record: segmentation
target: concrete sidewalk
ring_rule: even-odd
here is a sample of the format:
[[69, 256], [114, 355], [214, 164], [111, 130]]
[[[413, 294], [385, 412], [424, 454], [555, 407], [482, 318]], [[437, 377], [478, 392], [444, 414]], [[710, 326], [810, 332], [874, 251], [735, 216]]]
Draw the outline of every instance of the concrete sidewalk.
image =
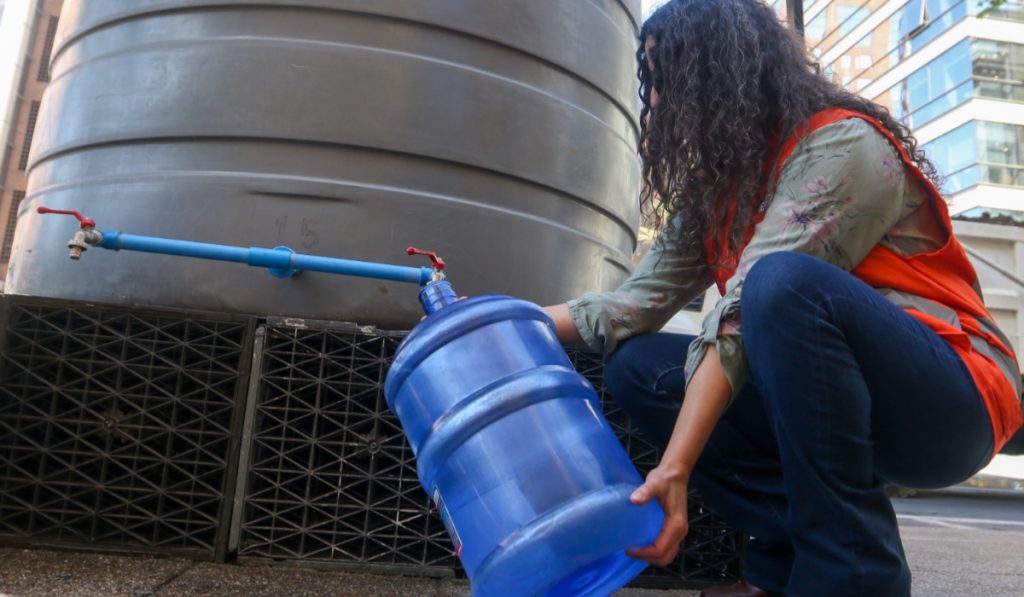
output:
[[[0, 597], [173, 597], [182, 596], [253, 597], [469, 597], [470, 591], [466, 580], [359, 574], [301, 568], [292, 566], [215, 564], [196, 562], [180, 558], [158, 558], [143, 556], [120, 556], [91, 553], [17, 549], [0, 549]], [[664, 591], [637, 589], [622, 589], [615, 597], [696, 597], [696, 591]]]

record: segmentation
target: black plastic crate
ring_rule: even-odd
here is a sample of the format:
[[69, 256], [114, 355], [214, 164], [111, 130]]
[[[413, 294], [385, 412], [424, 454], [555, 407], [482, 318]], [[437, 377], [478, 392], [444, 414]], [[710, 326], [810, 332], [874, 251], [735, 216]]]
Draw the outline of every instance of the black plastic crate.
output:
[[[418, 480], [412, 454], [396, 418], [388, 411], [383, 394], [383, 381], [401, 335], [348, 326], [327, 326], [313, 322], [271, 321], [258, 354], [262, 354], [257, 391], [246, 418], [252, 445], [243, 457], [244, 480], [232, 543], [241, 558], [265, 558], [322, 563], [352, 568], [383, 568], [416, 573], [463, 575], [445, 529]], [[690, 505], [690, 532], [679, 558], [667, 568], [651, 568], [634, 584], [662, 588], [704, 585], [738, 578], [743, 539], [693, 498]], [[643, 473], [655, 465], [661, 455], [634, 432], [604, 392], [601, 356], [583, 351], [572, 351], [569, 355], [579, 371], [593, 383], [600, 394], [611, 424]]]
[[272, 319], [257, 344], [263, 343], [258, 387], [250, 408], [251, 447], [247, 447], [244, 500], [235, 537], [239, 559], [251, 557], [326, 562], [363, 569], [392, 569], [451, 577], [458, 564], [445, 528], [419, 483], [413, 457], [397, 419], [388, 410], [383, 393], [383, 381], [400, 337], [351, 325], [304, 322], [300, 328]]
[[37, 544], [123, 551], [182, 553], [206, 559], [222, 559], [225, 552], [242, 410], [255, 321], [243, 317], [147, 311], [4, 296], [0, 321], [4, 344], [0, 358], [0, 543]]

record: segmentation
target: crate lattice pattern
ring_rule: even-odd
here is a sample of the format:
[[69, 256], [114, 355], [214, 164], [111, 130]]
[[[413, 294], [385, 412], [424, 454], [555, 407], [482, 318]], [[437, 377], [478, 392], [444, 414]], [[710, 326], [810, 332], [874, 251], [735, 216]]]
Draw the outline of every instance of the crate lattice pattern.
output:
[[[633, 585], [660, 588], [732, 583], [740, 577], [745, 537], [730, 527], [707, 508], [698, 496], [691, 493], [688, 506], [689, 530], [677, 558], [666, 567], [648, 567], [643, 574], [634, 581]], [[643, 438], [629, 423], [606, 390], [603, 379], [603, 360], [601, 354], [585, 351], [573, 350], [568, 353], [578, 372], [588, 379], [598, 392], [606, 417], [641, 474], [645, 475], [660, 462], [660, 452]]]
[[445, 529], [417, 478], [413, 456], [397, 419], [388, 410], [383, 393], [383, 381], [400, 337], [392, 334], [366, 333], [357, 329], [300, 330], [268, 325], [256, 410], [256, 419], [238, 556], [364, 563], [374, 565], [453, 570], [459, 566]]
[[220, 537], [226, 537], [227, 523], [222, 514], [233, 455], [229, 453], [237, 392], [245, 374], [239, 370], [251, 339], [250, 324], [242, 319], [215, 321], [174, 314], [146, 314], [74, 304], [70, 306], [25, 304], [6, 298], [6, 346], [0, 358], [0, 542], [81, 545], [131, 551], [183, 552], [212, 559]]
[[[445, 529], [418, 480], [412, 453], [396, 418], [389, 412], [383, 394], [383, 381], [400, 337], [393, 334], [367, 333], [358, 329], [317, 330], [268, 327], [257, 406], [256, 420], [239, 549], [239, 556], [376, 564], [461, 570]], [[636, 583], [655, 588], [730, 582], [738, 577], [742, 539], [694, 497], [690, 505], [690, 531], [679, 558], [667, 568], [650, 568]], [[657, 463], [661, 454], [634, 431], [604, 391], [602, 358], [590, 352], [574, 351], [569, 354], [574, 365], [597, 388], [610, 423], [643, 474]]]
[[[246, 355], [252, 354], [253, 319], [211, 319], [178, 313], [147, 314], [75, 303], [52, 305], [6, 298], [4, 304], [6, 342], [0, 357], [0, 542], [81, 545], [106, 549], [189, 554], [220, 559], [229, 525], [225, 512], [238, 458], [231, 439], [239, 437], [243, 386], [248, 379]], [[462, 573], [446, 532], [417, 479], [412, 454], [396, 419], [386, 408], [382, 385], [401, 334], [369, 332], [355, 326], [311, 330], [269, 325], [255, 399], [255, 418], [242, 520], [238, 555], [245, 557], [316, 561]], [[743, 540], [696, 500], [690, 500], [690, 533], [679, 558], [666, 569], [649, 569], [635, 585], [673, 587], [728, 581], [738, 576]], [[600, 355], [574, 350], [569, 357], [599, 392], [610, 422], [643, 474], [658, 462], [659, 452], [635, 433], [604, 391]]]

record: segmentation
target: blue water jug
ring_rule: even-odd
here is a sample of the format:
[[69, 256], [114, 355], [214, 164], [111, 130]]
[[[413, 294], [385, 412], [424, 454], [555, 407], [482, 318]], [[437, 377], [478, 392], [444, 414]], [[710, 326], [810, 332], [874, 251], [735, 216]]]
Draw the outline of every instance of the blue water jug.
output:
[[387, 376], [384, 392], [389, 406], [399, 419], [416, 456], [419, 479], [439, 510], [476, 595], [608, 595], [634, 578], [647, 564], [624, 555], [624, 549], [650, 545], [659, 532], [665, 514], [654, 500], [640, 507], [629, 503], [629, 496], [642, 480], [603, 415], [594, 388], [575, 371], [555, 335], [553, 323], [543, 310], [532, 303], [504, 296], [482, 296], [458, 301], [447, 281], [427, 285], [420, 297], [429, 316], [402, 342]]

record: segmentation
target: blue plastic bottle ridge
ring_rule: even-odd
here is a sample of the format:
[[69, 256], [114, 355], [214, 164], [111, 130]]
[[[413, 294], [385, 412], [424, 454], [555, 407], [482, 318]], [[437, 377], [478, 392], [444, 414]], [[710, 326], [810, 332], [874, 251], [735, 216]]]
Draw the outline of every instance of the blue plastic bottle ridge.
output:
[[629, 502], [629, 495], [642, 480], [604, 417], [593, 387], [573, 369], [546, 313], [532, 303], [504, 296], [482, 296], [460, 301], [446, 281], [429, 285], [420, 295], [428, 316], [402, 343], [385, 382], [386, 402], [399, 419], [416, 456], [419, 479], [437, 507], [476, 595], [608, 595], [630, 581], [644, 569], [647, 563], [627, 557], [623, 550], [652, 544], [665, 517], [655, 502], [636, 507]]

